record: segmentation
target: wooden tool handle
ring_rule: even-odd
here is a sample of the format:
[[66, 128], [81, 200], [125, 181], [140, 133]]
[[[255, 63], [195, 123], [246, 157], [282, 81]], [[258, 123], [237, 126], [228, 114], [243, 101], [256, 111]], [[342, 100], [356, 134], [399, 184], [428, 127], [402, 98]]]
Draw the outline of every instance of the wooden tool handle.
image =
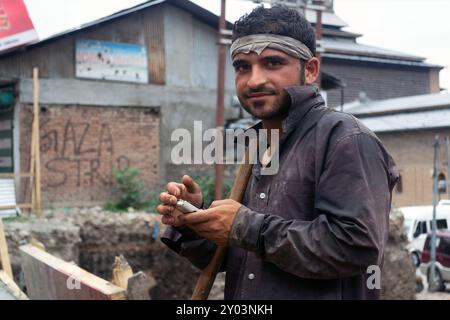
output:
[[[208, 297], [216, 276], [225, 256], [227, 248], [219, 246], [216, 250], [213, 257], [206, 268], [202, 270], [202, 272], [198, 280], [191, 298], [193, 300], [206, 300]], [[252, 166], [249, 160], [240, 165], [239, 170], [235, 179], [229, 198], [236, 201], [241, 202], [243, 198], [252, 170]], [[247, 154], [245, 159], [248, 159]]]

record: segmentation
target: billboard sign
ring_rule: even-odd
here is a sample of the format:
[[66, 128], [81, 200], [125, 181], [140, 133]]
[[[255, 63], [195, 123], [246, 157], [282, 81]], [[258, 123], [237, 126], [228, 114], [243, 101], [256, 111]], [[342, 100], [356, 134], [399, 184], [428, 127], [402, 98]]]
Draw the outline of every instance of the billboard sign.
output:
[[146, 47], [135, 44], [121, 43], [93, 40], [83, 40], [81, 39], [76, 41], [76, 77], [80, 78], [104, 80], [129, 82], [140, 83], [148, 83], [148, 59]]
[[34, 28], [23, 0], [0, 0], [0, 51], [2, 51], [28, 43], [37, 40], [38, 36]]

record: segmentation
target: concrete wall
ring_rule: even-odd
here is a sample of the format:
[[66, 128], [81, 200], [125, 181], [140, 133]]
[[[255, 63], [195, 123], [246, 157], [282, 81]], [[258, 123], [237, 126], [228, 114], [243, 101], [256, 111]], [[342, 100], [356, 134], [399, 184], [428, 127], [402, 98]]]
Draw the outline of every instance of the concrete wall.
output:
[[[171, 134], [175, 129], [184, 128], [193, 133], [193, 127], [194, 121], [202, 121], [204, 130], [215, 127], [216, 118], [218, 53], [217, 42], [217, 33], [215, 29], [197, 20], [189, 13], [173, 6], [165, 6], [165, 13], [164, 17], [167, 78], [165, 101], [163, 105], [161, 119], [161, 167], [162, 185], [168, 180], [179, 180], [184, 172], [193, 175], [204, 174], [204, 166], [198, 168], [187, 165], [173, 165], [170, 157], [172, 148], [177, 142], [171, 142]], [[231, 107], [231, 100], [234, 93], [234, 73], [229, 56], [227, 54], [226, 75], [225, 118], [237, 117], [238, 110]], [[209, 173], [214, 169], [211, 165]]]
[[[431, 75], [438, 73], [437, 70], [431, 70], [428, 68], [420, 68], [392, 66], [388, 67], [385, 65], [373, 63], [351, 62], [340, 60], [323, 58], [323, 71], [328, 73], [342, 80], [347, 86], [344, 94], [345, 102], [349, 102], [359, 99], [359, 92], [365, 92], [368, 98], [375, 100], [379, 100], [406, 96], [433, 93], [432, 87], [437, 87], [430, 83]], [[340, 89], [328, 91], [328, 102], [330, 106], [335, 107], [340, 106], [341, 102]]]
[[[433, 185], [432, 177], [433, 167], [433, 158], [434, 152], [433, 147], [435, 135], [439, 134], [442, 139], [446, 136], [450, 136], [450, 129], [440, 129], [436, 130], [426, 130], [406, 132], [381, 133], [377, 134], [387, 149], [393, 157], [400, 171], [402, 179], [402, 190], [400, 193], [398, 187], [394, 189], [393, 198], [393, 203], [395, 207], [418, 205], [431, 205]], [[447, 169], [447, 161], [444, 147], [441, 143], [441, 170], [448, 178]], [[441, 199], [449, 199], [449, 193], [441, 195]]]
[[[164, 7], [164, 19], [165, 49], [167, 65], [167, 85], [177, 87], [189, 87], [204, 88], [216, 90], [217, 86], [218, 53], [217, 40], [217, 30], [194, 18], [190, 13], [173, 6], [168, 5]], [[234, 73], [229, 55], [227, 53], [226, 68], [226, 91], [234, 91]], [[231, 101], [226, 100], [226, 106]]]

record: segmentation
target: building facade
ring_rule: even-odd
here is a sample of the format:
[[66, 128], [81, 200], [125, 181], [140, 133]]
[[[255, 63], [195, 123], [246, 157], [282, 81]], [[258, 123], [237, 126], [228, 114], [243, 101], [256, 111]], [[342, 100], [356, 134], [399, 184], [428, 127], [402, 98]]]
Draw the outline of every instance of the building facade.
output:
[[[440, 92], [439, 73], [442, 67], [424, 62], [425, 58], [382, 48], [358, 43], [358, 38], [362, 35], [344, 30], [348, 25], [335, 14], [332, 5], [323, 14], [323, 33], [321, 43], [322, 70], [325, 75], [325, 81], [328, 75], [339, 81], [331, 84], [322, 83], [323, 88], [327, 91], [327, 99], [329, 106], [336, 108], [345, 103], [351, 102], [357, 99], [362, 95], [366, 96], [372, 100], [379, 100], [416, 95]], [[316, 17], [314, 10], [306, 10], [306, 16], [315, 27]]]
[[[42, 182], [44, 205], [68, 205], [105, 203], [113, 189], [112, 168], [136, 167], [142, 171], [142, 178], [150, 189], [157, 188], [170, 179], [178, 179], [184, 173], [208, 175], [213, 173], [213, 166], [186, 166], [172, 164], [171, 152], [175, 142], [171, 141], [172, 132], [179, 128], [188, 129], [192, 134], [194, 121], [201, 121], [204, 129], [215, 127], [216, 90], [217, 84], [217, 16], [187, 0], [153, 0], [52, 37], [0, 54], [0, 90], [13, 92], [13, 99], [0, 107], [7, 111], [0, 113], [0, 170], [17, 174], [30, 172], [30, 142], [33, 96], [32, 69], [37, 66], [40, 76], [40, 130]], [[341, 30], [347, 25], [330, 8], [323, 16], [323, 85], [330, 106], [337, 107], [344, 101], [352, 101], [363, 92], [372, 100], [435, 92], [439, 90], [438, 73], [441, 67], [426, 64], [422, 58], [358, 44], [356, 40], [360, 35]], [[231, 107], [234, 94], [234, 76], [230, 58], [226, 56], [225, 119], [237, 118], [238, 108]], [[18, 200], [28, 195], [26, 179], [16, 177]], [[314, 26], [315, 11], [306, 10], [306, 16]], [[227, 28], [233, 28], [228, 21]]]
[[345, 105], [345, 111], [351, 113], [358, 118], [378, 136], [395, 160], [400, 174], [400, 180], [393, 192], [393, 206], [398, 207], [420, 205], [431, 205], [433, 198], [434, 150], [435, 138], [439, 136], [440, 150], [437, 160], [438, 167], [435, 174], [440, 180], [440, 191], [438, 195], [438, 199], [450, 199], [450, 190], [448, 182], [449, 172], [449, 152], [447, 148], [446, 138], [450, 139], [450, 94], [430, 94], [377, 101], [356, 102]]
[[[25, 173], [30, 171], [30, 146], [33, 94], [32, 72], [34, 67], [39, 68], [40, 100], [40, 136], [42, 189], [44, 205], [66, 205], [103, 203], [111, 196], [113, 168], [135, 167], [139, 169], [149, 189], [159, 186], [167, 166], [171, 164], [171, 132], [178, 127], [193, 130], [193, 120], [202, 120], [205, 126], [215, 127], [217, 64], [216, 28], [219, 17], [187, 1], [151, 1], [46, 40], [7, 52], [0, 55], [0, 91], [14, 90], [14, 100], [3, 106], [10, 111], [0, 115], [0, 122], [4, 123], [4, 134], [10, 134], [2, 159], [8, 163], [4, 172]], [[16, 185], [19, 201], [29, 194], [27, 179], [16, 177]], [[228, 58], [227, 67], [226, 100], [231, 101], [233, 90], [232, 66]], [[131, 78], [124, 75], [135, 72]], [[124, 56], [128, 59], [123, 67]], [[237, 110], [228, 108], [229, 113]], [[145, 51], [146, 55], [137, 56]]]

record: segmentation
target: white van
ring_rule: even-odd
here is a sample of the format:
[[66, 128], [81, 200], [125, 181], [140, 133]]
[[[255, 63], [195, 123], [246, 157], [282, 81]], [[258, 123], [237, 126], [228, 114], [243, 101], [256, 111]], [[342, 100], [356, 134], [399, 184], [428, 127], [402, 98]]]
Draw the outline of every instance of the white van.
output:
[[[420, 259], [427, 235], [432, 230], [433, 206], [413, 206], [409, 207], [402, 207], [397, 209], [402, 212], [404, 219], [405, 232], [410, 242], [408, 248], [412, 256], [413, 261], [417, 268], [420, 264]], [[436, 219], [437, 229], [449, 229], [450, 225], [450, 200], [441, 200], [436, 208]]]

